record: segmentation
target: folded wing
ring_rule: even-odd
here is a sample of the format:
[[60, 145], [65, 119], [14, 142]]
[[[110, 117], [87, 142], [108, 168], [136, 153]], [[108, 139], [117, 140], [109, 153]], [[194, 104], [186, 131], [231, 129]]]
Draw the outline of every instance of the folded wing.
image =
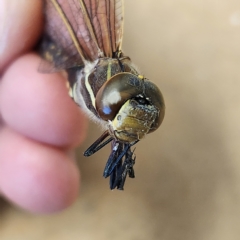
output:
[[121, 47], [123, 28], [123, 21], [122, 0], [45, 0], [45, 28], [44, 37], [41, 46], [42, 55], [49, 61], [53, 63], [56, 69], [64, 69], [84, 65], [89, 61], [93, 61], [100, 57], [113, 57], [115, 52], [119, 51]]

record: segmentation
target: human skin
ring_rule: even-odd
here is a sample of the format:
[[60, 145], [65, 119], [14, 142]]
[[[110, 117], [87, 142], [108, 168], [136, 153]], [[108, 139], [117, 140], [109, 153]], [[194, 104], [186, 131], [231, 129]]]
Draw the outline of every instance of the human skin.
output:
[[49, 74], [38, 73], [38, 68], [41, 61], [40, 57], [33, 50], [41, 34], [43, 22], [42, 11], [42, 0], [0, 0], [0, 7], [0, 60], [0, 192], [3, 197], [22, 208], [35, 213], [50, 213], [62, 210], [70, 205], [77, 198], [79, 189], [79, 172], [75, 163], [73, 149], [83, 141], [86, 129], [86, 119], [68, 95], [66, 87], [66, 81], [60, 73]]

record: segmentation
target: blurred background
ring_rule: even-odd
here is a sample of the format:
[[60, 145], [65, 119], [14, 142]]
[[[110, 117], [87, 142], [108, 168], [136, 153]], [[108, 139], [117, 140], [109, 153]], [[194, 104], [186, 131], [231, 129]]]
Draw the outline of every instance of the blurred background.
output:
[[102, 174], [109, 152], [110, 145], [89, 158], [82, 157], [83, 151], [100, 135], [101, 130], [91, 123], [87, 140], [78, 151], [82, 177], [82, 186], [78, 201], [71, 207], [61, 213], [50, 216], [36, 216], [15, 208], [2, 200], [0, 204], [0, 240], [14, 239], [35, 240], [95, 239], [102, 240], [110, 239], [153, 240], [238, 240], [240, 235], [240, 105], [240, 0], [219, 1], [213, 0], [150, 0], [146, 1], [128, 0], [125, 4], [125, 19], [123, 51], [129, 55], [145, 76], [155, 82], [160, 88], [165, 98], [166, 106], [166, 117], [160, 129], [136, 145], [137, 160], [135, 167], [136, 179], [127, 179], [124, 191], [110, 191], [108, 187], [108, 179], [103, 179]]

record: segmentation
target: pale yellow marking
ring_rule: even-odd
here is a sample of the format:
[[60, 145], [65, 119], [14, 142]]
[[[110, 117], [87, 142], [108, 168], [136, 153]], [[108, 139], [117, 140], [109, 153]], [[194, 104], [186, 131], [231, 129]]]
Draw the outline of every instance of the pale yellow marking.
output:
[[123, 51], [119, 50], [118, 49], [117, 58], [121, 58], [122, 52]]
[[61, 8], [61, 7], [57, 1], [58, 0], [51, 0], [52, 3], [62, 19], [62, 20], [64, 23], [69, 33], [76, 48], [84, 64], [88, 63], [87, 62], [85, 59], [83, 52], [77, 39], [75, 35], [72, 27], [71, 26], [71, 25], [65, 16], [65, 15], [62, 9]]
[[111, 73], [111, 68], [112, 64], [110, 60], [108, 64], [107, 75], [107, 81], [111, 78], [112, 74]]
[[45, 52], [44, 54], [44, 58], [48, 61], [52, 62], [53, 61], [53, 57], [49, 52]]
[[142, 75], [138, 75], [138, 79], [139, 78], [143, 80], [144, 78], [144, 76]]
[[92, 89], [88, 81], [88, 78], [90, 74], [89, 72], [87, 75], [86, 73], [85, 80], [85, 85], [87, 89], [91, 99], [92, 104], [96, 110], [95, 100], [95, 97], [93, 93]]

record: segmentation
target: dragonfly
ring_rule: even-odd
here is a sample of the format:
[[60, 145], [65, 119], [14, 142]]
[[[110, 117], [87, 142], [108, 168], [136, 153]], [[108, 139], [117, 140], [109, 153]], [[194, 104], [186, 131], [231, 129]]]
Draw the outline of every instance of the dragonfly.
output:
[[111, 151], [102, 175], [106, 178], [110, 177], [110, 189], [115, 189], [123, 190], [127, 175], [130, 179], [135, 177], [134, 166], [136, 158], [133, 146], [148, 134], [154, 132], [162, 123], [165, 112], [165, 103], [161, 92], [157, 86], [139, 73], [129, 57], [122, 52], [123, 25], [123, 0], [44, 0], [45, 26], [39, 49], [42, 56], [45, 60], [41, 68], [48, 72], [61, 71], [66, 71], [72, 98], [91, 119], [103, 127], [103, 134], [84, 152], [84, 156], [89, 157], [111, 142]]

